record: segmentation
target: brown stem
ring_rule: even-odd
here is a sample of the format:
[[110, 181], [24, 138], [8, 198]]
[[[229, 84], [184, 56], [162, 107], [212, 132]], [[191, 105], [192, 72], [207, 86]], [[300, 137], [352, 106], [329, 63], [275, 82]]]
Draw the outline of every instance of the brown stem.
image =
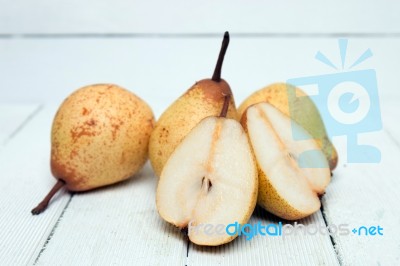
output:
[[60, 179], [59, 178], [57, 182], [50, 191], [43, 200], [43, 201], [38, 204], [38, 206], [33, 209], [32, 209], [31, 213], [34, 215], [37, 215], [44, 211], [47, 207], [51, 199], [65, 184], [66, 183], [62, 180]]
[[225, 54], [228, 47], [230, 38], [229, 37], [229, 33], [227, 30], [224, 35], [220, 51], [217, 63], [213, 74], [212, 79], [213, 81], [218, 82], [221, 80], [221, 72], [222, 66], [224, 59]]
[[229, 106], [230, 98], [231, 95], [229, 94], [227, 95], [225, 95], [223, 106], [220, 114], [220, 117], [226, 117], [228, 110]]

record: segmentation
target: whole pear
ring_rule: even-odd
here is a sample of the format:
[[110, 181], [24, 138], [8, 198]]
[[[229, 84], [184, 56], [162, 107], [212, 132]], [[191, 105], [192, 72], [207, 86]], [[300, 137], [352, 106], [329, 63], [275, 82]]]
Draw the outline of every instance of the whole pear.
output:
[[[336, 168], [338, 161], [338, 154], [327, 133], [321, 116], [315, 104], [305, 92], [298, 88], [286, 83], [274, 83], [255, 92], [243, 101], [243, 102], [237, 110], [241, 118], [248, 107], [257, 103], [264, 102], [270, 103], [272, 105], [287, 116], [288, 116], [305, 129], [316, 141], [328, 160], [331, 171], [332, 171]], [[294, 109], [289, 110], [289, 103], [288, 90], [295, 90], [296, 95], [296, 99], [291, 100], [290, 106]]]
[[229, 108], [227, 112], [227, 118], [238, 120], [237, 112], [231, 90], [229, 85], [225, 80], [221, 79], [221, 70], [224, 57], [226, 51], [229, 43], [229, 34], [226, 32], [223, 40], [221, 49], [212, 79], [204, 79], [197, 82], [190, 88], [179, 98], [167, 108], [158, 120], [151, 135], [149, 145], [149, 157], [153, 168], [157, 176], [160, 176], [163, 168], [170, 156], [181, 141], [203, 118], [210, 116], [217, 116], [222, 108], [224, 102], [225, 96], [230, 95], [230, 101]]
[[56, 184], [47, 196], [37, 207], [32, 210], [32, 214], [38, 214], [45, 210], [51, 198], [60, 188], [65, 186], [68, 191], [85, 191], [119, 182], [129, 178], [137, 172], [144, 164], [148, 156], [148, 144], [151, 132], [155, 123], [152, 111], [144, 101], [131, 92], [116, 85], [110, 84], [96, 84], [79, 89], [66, 98], [58, 110], [53, 121], [51, 133], [51, 172], [57, 180]]

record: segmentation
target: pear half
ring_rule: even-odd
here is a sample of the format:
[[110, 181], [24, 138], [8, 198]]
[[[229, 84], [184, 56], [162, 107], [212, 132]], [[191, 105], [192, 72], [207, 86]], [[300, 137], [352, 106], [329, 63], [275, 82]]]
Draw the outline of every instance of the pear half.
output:
[[259, 187], [258, 204], [270, 212], [284, 219], [291, 220], [299, 219], [307, 216], [317, 211], [320, 207], [320, 201], [318, 195], [323, 194], [326, 187], [330, 181], [330, 171], [328, 162], [324, 154], [315, 140], [311, 138], [299, 141], [293, 139], [292, 131], [295, 130], [297, 134], [304, 134], [306, 137], [309, 133], [273, 106], [267, 103], [258, 103], [248, 108], [241, 122], [248, 134], [258, 166], [259, 176]]
[[[252, 105], [261, 102], [267, 102], [271, 104], [286, 115], [288, 116], [310, 133], [310, 134], [318, 143], [329, 162], [330, 168], [332, 171], [336, 168], [338, 161], [338, 155], [336, 150], [329, 138], [323, 121], [319, 111], [317, 107], [309, 96], [302, 90], [289, 84], [283, 83], [274, 83], [255, 92], [246, 99], [243, 102], [238, 109], [239, 116], [242, 116], [246, 109]], [[295, 97], [289, 97], [289, 92], [297, 96]]]
[[[236, 120], [218, 117], [207, 117], [196, 126], [191, 131], [176, 148], [163, 168], [157, 190], [157, 208], [162, 218], [180, 228], [185, 228], [189, 226], [188, 237], [194, 243], [199, 245], [216, 246], [232, 241], [236, 236], [229, 235], [224, 231], [227, 225], [236, 222], [242, 224], [248, 221], [254, 209], [256, 203], [258, 187], [256, 164], [246, 135], [242, 127]], [[217, 226], [223, 229], [221, 233], [216, 231]], [[205, 231], [206, 226], [213, 230]], [[200, 230], [190, 230], [194, 227]]]

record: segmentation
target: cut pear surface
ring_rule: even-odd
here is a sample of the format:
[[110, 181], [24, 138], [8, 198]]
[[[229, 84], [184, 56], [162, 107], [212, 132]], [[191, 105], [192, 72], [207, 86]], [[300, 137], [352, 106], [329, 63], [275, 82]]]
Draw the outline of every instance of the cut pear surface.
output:
[[[232, 241], [236, 236], [228, 235], [225, 231], [226, 225], [237, 222], [242, 225], [248, 221], [255, 207], [258, 188], [257, 169], [246, 134], [240, 124], [236, 121], [231, 119], [213, 117], [209, 117], [202, 120], [184, 139], [172, 154], [162, 171], [157, 190], [157, 208], [163, 219], [181, 228], [189, 227], [188, 234], [190, 240], [196, 244], [213, 246], [223, 244]], [[205, 230], [206, 224], [210, 230]], [[198, 230], [192, 230], [194, 226]]]
[[[258, 203], [267, 210], [282, 218], [290, 220], [300, 219], [313, 213], [320, 208], [320, 201], [318, 195], [324, 193], [326, 187], [330, 181], [330, 172], [328, 163], [323, 153], [314, 139], [300, 126], [273, 106], [267, 103], [260, 103], [247, 108], [246, 117], [242, 122], [247, 129], [259, 169], [259, 190]], [[301, 140], [294, 139], [293, 135], [299, 136]]]

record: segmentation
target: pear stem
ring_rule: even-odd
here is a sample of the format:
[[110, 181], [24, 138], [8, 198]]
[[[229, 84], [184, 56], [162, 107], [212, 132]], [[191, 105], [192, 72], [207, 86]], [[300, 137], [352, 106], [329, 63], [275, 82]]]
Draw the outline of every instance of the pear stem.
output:
[[231, 95], [229, 94], [227, 95], [225, 95], [224, 100], [223, 106], [219, 117], [226, 117], [228, 110], [229, 106], [230, 98]]
[[224, 35], [220, 51], [217, 63], [213, 74], [212, 79], [213, 81], [218, 82], [221, 80], [221, 72], [222, 66], [224, 59], [224, 57], [228, 47], [230, 38], [229, 36], [229, 32], [227, 30]]
[[37, 215], [44, 211], [47, 207], [51, 199], [65, 184], [66, 183], [62, 180], [60, 179], [59, 178], [57, 182], [46, 196], [38, 205], [38, 206], [33, 209], [32, 209], [31, 213], [34, 215]]

